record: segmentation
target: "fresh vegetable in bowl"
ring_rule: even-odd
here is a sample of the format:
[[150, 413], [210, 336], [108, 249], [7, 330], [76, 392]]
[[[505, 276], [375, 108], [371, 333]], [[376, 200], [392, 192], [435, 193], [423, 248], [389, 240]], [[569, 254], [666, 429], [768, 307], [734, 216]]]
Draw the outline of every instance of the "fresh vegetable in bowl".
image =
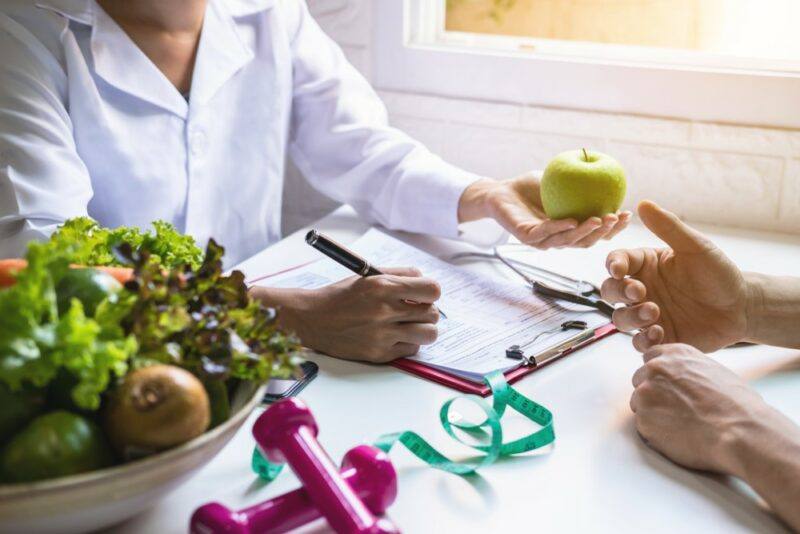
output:
[[72, 392], [76, 405], [83, 409], [94, 410], [100, 407], [100, 394], [109, 386], [111, 377], [122, 377], [128, 369], [128, 362], [136, 353], [138, 345], [134, 337], [127, 334], [115, 324], [120, 313], [125, 312], [117, 301], [105, 300], [109, 304], [97, 310], [94, 317], [88, 317], [80, 300], [71, 298], [68, 309], [59, 314], [56, 287], [69, 270], [69, 262], [64, 256], [52, 255], [46, 244], [30, 243], [27, 256], [28, 266], [17, 274], [15, 285], [0, 291], [0, 354], [0, 380], [14, 392], [26, 387], [45, 388], [62, 368], [76, 377], [78, 382]]
[[79, 217], [68, 220], [55, 232], [47, 244], [50, 249], [58, 253], [67, 253], [70, 263], [95, 266], [114, 266], [125, 265], [114, 253], [115, 247], [125, 244], [137, 251], [146, 252], [161, 266], [168, 269], [181, 268], [187, 264], [194, 268], [199, 267], [203, 260], [203, 251], [197, 245], [192, 237], [180, 234], [171, 224], [163, 221], [153, 221], [153, 231], [143, 231], [134, 227], [121, 227], [114, 229], [103, 228], [94, 221], [86, 217]]
[[[199, 267], [203, 259], [203, 252], [197, 245], [191, 236], [183, 235], [176, 231], [172, 225], [163, 221], [153, 221], [153, 231], [142, 231], [134, 227], [121, 227], [114, 229], [104, 228], [85, 216], [67, 220], [43, 245], [49, 255], [65, 259], [75, 266], [90, 266], [95, 269], [105, 272], [121, 282], [125, 282], [130, 276], [131, 272], [114, 253], [115, 248], [121, 245], [127, 245], [138, 251], [147, 252], [154, 262], [167, 269], [176, 269], [188, 264], [193, 268]], [[23, 259], [2, 259], [0, 263], [0, 288], [8, 287], [16, 283], [16, 274], [27, 268], [27, 261]]]
[[[70, 421], [75, 428], [83, 428], [83, 437], [98, 434], [117, 451], [112, 461], [125, 461], [188, 441], [230, 417], [228, 394], [243, 381], [263, 382], [273, 376], [288, 376], [296, 367], [296, 340], [277, 329], [275, 312], [249, 297], [242, 272], [222, 273], [223, 248], [211, 240], [204, 255], [190, 237], [178, 234], [167, 223], [154, 223], [155, 233], [126, 228], [108, 230], [85, 218], [69, 221], [46, 243], [30, 243], [24, 263], [16, 262], [16, 271], [4, 273], [14, 283], [0, 292], [0, 402], [0, 431], [0, 461], [27, 462], [41, 467], [20, 473], [3, 469], [4, 481], [44, 479], [102, 467], [83, 460], [80, 451], [48, 449], [55, 454], [74, 454], [68, 470], [21, 455], [27, 439], [47, 434], [55, 421]], [[97, 439], [85, 441], [102, 460]], [[91, 263], [116, 266], [110, 275]]]
[[5, 448], [0, 456], [0, 477], [10, 482], [25, 482], [74, 474], [110, 466], [114, 463], [114, 457], [104, 434], [94, 422], [86, 417], [65, 411], [55, 411], [36, 418], [22, 431], [15, 435]]
[[139, 455], [165, 449], [184, 442], [198, 436], [207, 430], [211, 419], [208, 396], [201, 382], [191, 373], [178, 367], [169, 365], [154, 365], [130, 372], [112, 394], [104, 416], [105, 425], [109, 438], [117, 451], [124, 457]]
[[46, 399], [44, 390], [30, 387], [23, 388], [19, 391], [13, 391], [6, 385], [0, 382], [0, 446], [4, 439], [10, 437], [23, 427], [44, 409]]
[[188, 369], [205, 381], [233, 378], [262, 381], [272, 376], [287, 376], [291, 366], [289, 356], [296, 348], [295, 341], [277, 329], [275, 312], [249, 297], [242, 272], [236, 271], [227, 276], [222, 274], [222, 257], [225, 250], [211, 239], [203, 263], [197, 270], [165, 271], [149, 261], [147, 253], [135, 253], [123, 246], [120, 253], [129, 257], [134, 267], [134, 276], [125, 286], [130, 310], [121, 321], [122, 328], [136, 337], [139, 347], [134, 363], [145, 364], [149, 362], [172, 363]]
[[75, 268], [66, 272], [56, 286], [57, 306], [59, 314], [65, 314], [71, 305], [72, 298], [77, 298], [83, 306], [85, 314], [89, 316], [94, 316], [97, 306], [105, 299], [119, 292], [122, 288], [122, 284], [109, 274], [105, 272], [90, 268]]

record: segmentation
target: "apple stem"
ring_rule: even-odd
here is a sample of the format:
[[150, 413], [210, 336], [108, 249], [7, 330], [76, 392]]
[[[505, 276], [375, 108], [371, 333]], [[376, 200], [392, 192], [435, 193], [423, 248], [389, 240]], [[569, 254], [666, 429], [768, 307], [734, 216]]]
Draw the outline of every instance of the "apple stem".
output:
[[589, 162], [589, 159], [587, 151], [585, 148], [582, 148], [583, 154], [586, 162]]

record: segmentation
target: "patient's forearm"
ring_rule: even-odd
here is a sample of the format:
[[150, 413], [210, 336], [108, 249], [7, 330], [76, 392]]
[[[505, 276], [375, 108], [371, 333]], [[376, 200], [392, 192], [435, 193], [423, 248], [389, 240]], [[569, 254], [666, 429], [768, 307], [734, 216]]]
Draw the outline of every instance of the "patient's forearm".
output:
[[800, 278], [794, 277], [782, 277], [770, 276], [752, 273], [746, 273], [746, 278], [750, 292], [747, 312], [748, 318], [748, 336], [747, 341], [771, 345], [795, 348], [800, 348]]
[[736, 432], [730, 447], [732, 454], [734, 469], [732, 474], [746, 481], [794, 531], [800, 531], [800, 450], [800, 428], [782, 414], [776, 410], [769, 408], [769, 413], [765, 413], [763, 419], [752, 422], [744, 428], [739, 428], [744, 432]]

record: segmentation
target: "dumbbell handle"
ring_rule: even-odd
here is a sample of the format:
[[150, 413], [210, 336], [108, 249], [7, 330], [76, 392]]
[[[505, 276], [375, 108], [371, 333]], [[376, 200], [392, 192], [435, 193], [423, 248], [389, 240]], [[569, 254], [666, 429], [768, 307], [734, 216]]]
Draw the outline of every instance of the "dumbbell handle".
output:
[[[275, 498], [238, 511], [232, 511], [217, 503], [209, 503], [196, 510], [191, 519], [190, 530], [193, 534], [225, 533], [252, 534], [271, 534], [290, 531], [319, 518], [321, 514], [308, 496], [303, 487]], [[385, 453], [371, 446], [359, 445], [346, 453], [340, 472], [341, 476], [375, 515], [382, 515], [396, 497], [397, 485], [396, 473]]]
[[248, 524], [249, 532], [256, 534], [276, 534], [290, 531], [321, 517], [319, 510], [313, 504], [305, 491], [301, 488], [241, 511], [238, 515]]
[[313, 415], [303, 402], [295, 398], [286, 398], [272, 405], [257, 419], [253, 427], [253, 434], [260, 452], [270, 461], [277, 463], [287, 462], [303, 485], [309, 498], [335, 531], [342, 533], [372, 533], [397, 532], [388, 520], [376, 518], [342, 477], [335, 465], [316, 439], [318, 429]]
[[285, 435], [279, 447], [283, 456], [305, 488], [308, 496], [314, 503], [316, 508], [328, 521], [332, 528], [338, 532], [354, 533], [383, 532], [376, 517], [367, 508], [340, 474], [331, 459], [320, 445], [309, 426], [299, 426], [294, 432]]
[[[248, 523], [251, 533], [266, 534], [286, 532], [297, 528], [321, 517], [321, 513], [314, 505], [303, 487], [293, 491], [240, 511], [239, 515]], [[356, 470], [352, 468], [341, 473], [342, 477], [349, 483], [355, 481]], [[376, 514], [381, 514], [382, 511], [372, 510]], [[357, 488], [353, 488], [359, 493]]]

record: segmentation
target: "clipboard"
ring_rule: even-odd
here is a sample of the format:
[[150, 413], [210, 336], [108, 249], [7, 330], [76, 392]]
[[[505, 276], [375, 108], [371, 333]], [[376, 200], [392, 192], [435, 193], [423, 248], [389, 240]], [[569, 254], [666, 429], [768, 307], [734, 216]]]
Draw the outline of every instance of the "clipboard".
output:
[[[595, 327], [592, 336], [588, 329], [583, 332], [588, 336], [573, 341], [574, 345], [556, 345], [540, 350], [537, 354], [529, 355], [527, 359], [503, 374], [509, 383], [513, 383], [530, 374], [586, 346], [616, 333], [617, 329], [611, 323], [601, 324]], [[475, 378], [468, 378], [442, 368], [433, 366], [420, 361], [407, 358], [403, 358], [388, 364], [394, 367], [419, 377], [465, 393], [474, 394], [484, 397], [490, 395], [490, 387]], [[308, 262], [275, 272], [246, 280], [247, 286], [306, 267], [320, 260]], [[400, 241], [399, 245], [408, 246]], [[542, 361], [536, 361], [541, 356]]]
[[[388, 364], [421, 378], [437, 383], [464, 393], [473, 394], [486, 397], [492, 392], [485, 383], [478, 383], [465, 378], [408, 358], [403, 358]], [[595, 329], [594, 337], [566, 349], [556, 358], [551, 359], [541, 365], [531, 366], [523, 363], [518, 367], [507, 371], [504, 375], [508, 383], [512, 384], [528, 375], [553, 363], [582, 348], [618, 332], [615, 326], [610, 323]]]

